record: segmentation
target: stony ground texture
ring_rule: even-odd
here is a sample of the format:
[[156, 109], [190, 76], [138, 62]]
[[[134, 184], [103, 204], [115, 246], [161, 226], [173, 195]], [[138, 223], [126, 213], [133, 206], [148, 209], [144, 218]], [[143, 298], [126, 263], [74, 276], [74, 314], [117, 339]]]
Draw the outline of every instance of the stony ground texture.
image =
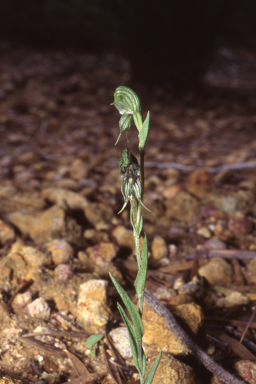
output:
[[[123, 204], [117, 164], [123, 148], [127, 145], [137, 156], [137, 133], [131, 130], [128, 145], [125, 136], [114, 146], [118, 133], [119, 114], [111, 104], [116, 86], [130, 84], [129, 64], [124, 60], [111, 55], [97, 56], [67, 52], [37, 52], [1, 44], [0, 84], [0, 352], [1, 384], [16, 380], [55, 384], [82, 376], [83, 369], [104, 375], [96, 379], [98, 383], [121, 383], [125, 379], [112, 378], [108, 371], [104, 342], [109, 332], [127, 365], [132, 363], [127, 337], [116, 309], [117, 295], [107, 276], [109, 271], [134, 295], [132, 283], [136, 273], [133, 242], [128, 209], [117, 215]], [[231, 52], [226, 49], [219, 52], [215, 66], [222, 60], [222, 72], [213, 66], [205, 78], [205, 89], [183, 94], [138, 84], [132, 85], [141, 98], [143, 114], [151, 110], [151, 129], [146, 150], [146, 178], [144, 203], [152, 212], [144, 211], [144, 229], [148, 235], [150, 248], [150, 265], [147, 287], [174, 312], [183, 324], [216, 360], [225, 359], [228, 368], [252, 384], [255, 379], [256, 323], [252, 322], [245, 337], [248, 342], [242, 351], [238, 341], [251, 316], [256, 297], [256, 175], [256, 115], [255, 79], [253, 73], [256, 57], [243, 51]], [[150, 359], [162, 348], [164, 355], [155, 383], [211, 383], [211, 376], [204, 371], [200, 378], [201, 366], [188, 358], [188, 352], [152, 311], [145, 307], [145, 351]], [[85, 342], [90, 334], [106, 333], [94, 352]], [[207, 328], [214, 316], [222, 328], [209, 331], [211, 335], [206, 339]], [[75, 369], [75, 357], [79, 358], [85, 368]], [[32, 337], [23, 337], [29, 333], [40, 333]], [[229, 324], [229, 335], [224, 327]], [[232, 63], [238, 68], [234, 73]], [[132, 380], [131, 372], [126, 378]]]

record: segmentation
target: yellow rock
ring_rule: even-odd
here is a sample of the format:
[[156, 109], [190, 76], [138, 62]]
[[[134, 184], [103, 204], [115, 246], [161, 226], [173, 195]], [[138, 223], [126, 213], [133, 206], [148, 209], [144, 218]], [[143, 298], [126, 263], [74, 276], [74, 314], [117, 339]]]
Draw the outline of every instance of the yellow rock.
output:
[[[186, 355], [190, 353], [185, 346], [179, 341], [169, 329], [166, 325], [163, 318], [154, 313], [148, 306], [144, 305], [143, 314], [143, 322], [145, 329], [145, 333], [143, 337], [143, 345], [145, 350], [145, 354], [150, 353], [152, 350], [156, 353], [161, 351], [173, 354], [174, 355]], [[177, 306], [173, 309], [173, 313], [187, 324], [191, 331], [196, 334], [203, 321], [203, 316], [202, 312], [201, 307], [194, 303], [188, 304], [182, 304]]]

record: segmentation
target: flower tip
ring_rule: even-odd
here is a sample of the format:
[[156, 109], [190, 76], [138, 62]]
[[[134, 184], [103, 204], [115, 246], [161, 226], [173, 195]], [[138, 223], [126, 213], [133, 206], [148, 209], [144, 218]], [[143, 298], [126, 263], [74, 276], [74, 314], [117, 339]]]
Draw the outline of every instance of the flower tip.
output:
[[123, 211], [126, 206], [128, 202], [125, 202], [122, 208], [118, 213], [119, 214]]
[[114, 145], [118, 145], [117, 144], [121, 136], [121, 133], [120, 133], [117, 140]]

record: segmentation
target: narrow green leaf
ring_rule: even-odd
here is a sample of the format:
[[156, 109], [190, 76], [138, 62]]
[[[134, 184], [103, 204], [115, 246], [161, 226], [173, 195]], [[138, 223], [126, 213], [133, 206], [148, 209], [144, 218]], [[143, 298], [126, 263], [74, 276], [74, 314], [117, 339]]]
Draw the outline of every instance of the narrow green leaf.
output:
[[141, 257], [138, 274], [137, 275], [135, 283], [136, 292], [138, 296], [139, 300], [139, 308], [141, 314], [142, 312], [143, 306], [144, 292], [146, 280], [148, 264], [148, 246], [147, 237], [145, 233], [145, 235], [142, 250]]
[[160, 352], [157, 358], [153, 364], [149, 372], [148, 373], [146, 378], [144, 384], [151, 384], [151, 383], [153, 379], [159, 363], [161, 358], [162, 353]]
[[89, 348], [92, 348], [97, 342], [101, 340], [104, 336], [103, 334], [94, 334], [96, 335], [92, 335], [87, 338], [86, 343]]
[[125, 312], [119, 303], [117, 305], [120, 313], [126, 325], [129, 337], [131, 349], [134, 361], [135, 367], [137, 368], [138, 372], [140, 372], [138, 358], [138, 352], [136, 343], [135, 338], [134, 328], [132, 327], [131, 323], [128, 318]]
[[141, 340], [143, 335], [144, 335], [144, 328], [140, 315], [137, 310], [135, 306], [131, 300], [128, 295], [122, 287], [114, 278], [110, 272], [109, 274], [111, 279], [122, 299], [131, 317], [135, 330], [136, 343], [137, 343]]
[[138, 129], [139, 133], [142, 127], [143, 123], [141, 112], [137, 112], [133, 114], [133, 119], [137, 129]]
[[143, 373], [142, 371], [143, 378], [144, 377], [146, 369], [146, 357], [144, 353], [143, 355], [143, 371], [142, 369]]
[[145, 146], [146, 141], [147, 139], [149, 127], [149, 119], [150, 115], [148, 111], [147, 117], [143, 123], [143, 124], [138, 136], [139, 136], [139, 149], [143, 149]]

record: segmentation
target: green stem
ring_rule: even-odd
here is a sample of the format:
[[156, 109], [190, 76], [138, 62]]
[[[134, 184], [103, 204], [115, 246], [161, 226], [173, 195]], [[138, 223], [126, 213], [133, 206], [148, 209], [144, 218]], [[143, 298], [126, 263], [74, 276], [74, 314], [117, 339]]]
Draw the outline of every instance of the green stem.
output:
[[137, 260], [138, 268], [140, 268], [141, 261], [140, 248], [140, 239], [139, 235], [138, 235], [134, 233], [135, 247], [136, 258]]
[[144, 377], [140, 374], [139, 373], [140, 379], [140, 384], [144, 384]]
[[141, 200], [143, 199], [144, 191], [144, 148], [140, 149], [140, 168], [141, 184]]

